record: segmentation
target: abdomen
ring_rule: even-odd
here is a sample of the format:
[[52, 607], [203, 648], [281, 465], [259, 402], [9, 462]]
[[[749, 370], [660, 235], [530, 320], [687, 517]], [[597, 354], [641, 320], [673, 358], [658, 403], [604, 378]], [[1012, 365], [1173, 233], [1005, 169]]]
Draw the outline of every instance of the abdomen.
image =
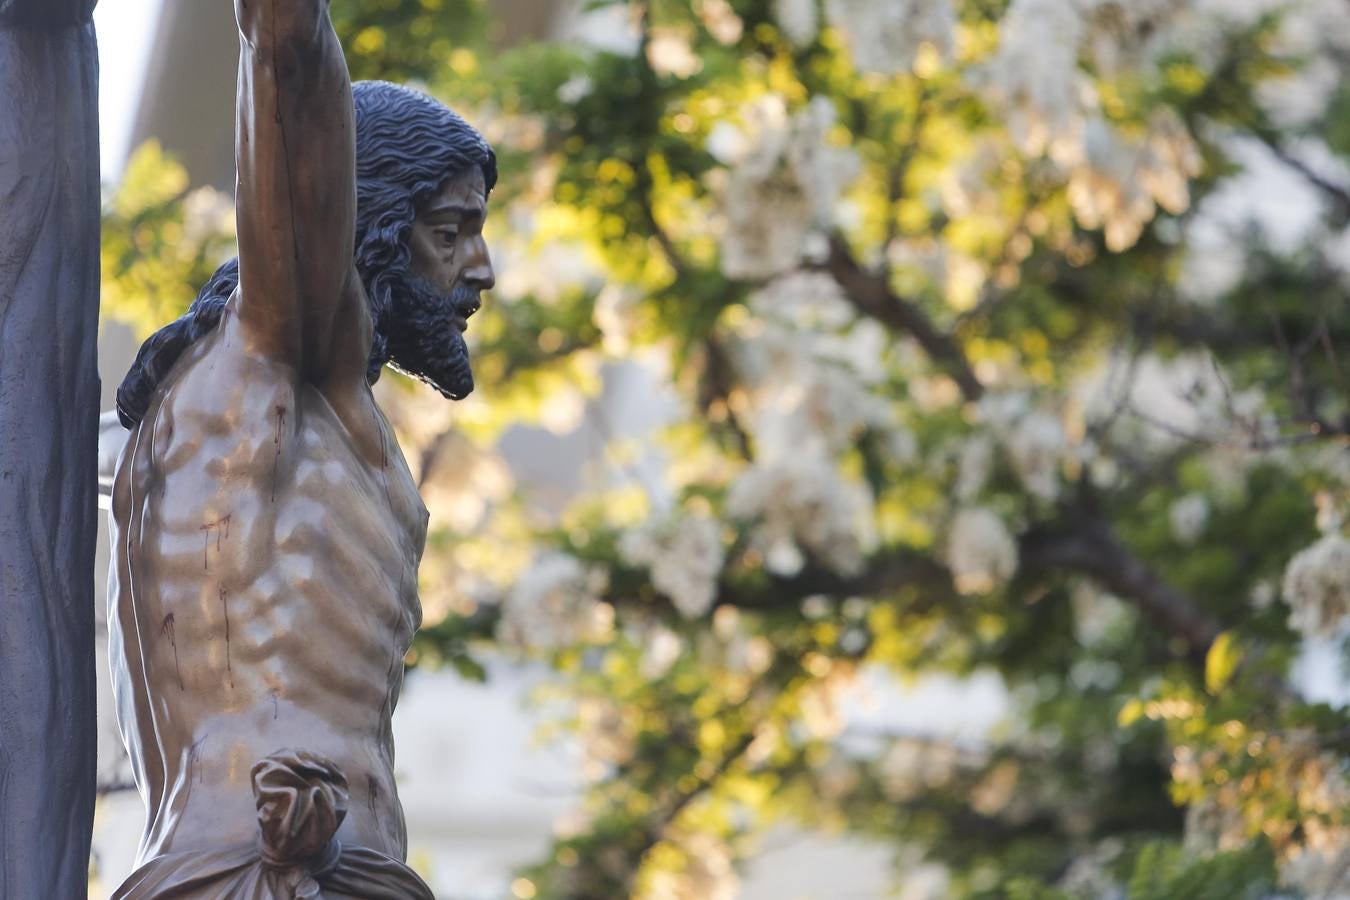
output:
[[257, 823], [247, 773], [257, 759], [287, 747], [328, 756], [343, 770], [353, 789], [346, 839], [397, 855], [403, 851], [403, 827], [393, 782], [389, 720], [402, 676], [402, 661], [418, 619], [415, 579], [419, 551], [396, 512], [387, 478], [356, 456], [342, 426], [320, 394], [267, 370], [269, 364], [246, 361], [237, 379], [222, 380], [215, 354], [203, 354], [182, 373], [136, 433], [119, 470], [113, 505], [117, 554], [110, 621], [120, 714], [151, 814], [142, 856], [254, 838]]

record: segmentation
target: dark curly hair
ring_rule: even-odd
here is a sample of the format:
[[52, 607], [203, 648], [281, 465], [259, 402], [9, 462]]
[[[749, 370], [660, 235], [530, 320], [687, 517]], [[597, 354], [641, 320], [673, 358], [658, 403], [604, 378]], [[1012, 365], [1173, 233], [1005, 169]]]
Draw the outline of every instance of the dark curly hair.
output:
[[[407, 241], [418, 204], [441, 188], [448, 179], [477, 166], [482, 171], [488, 192], [497, 180], [496, 156], [484, 138], [453, 111], [422, 93], [386, 82], [364, 81], [353, 85], [356, 125], [357, 216], [355, 230], [355, 265], [367, 291], [374, 334], [366, 377], [373, 384], [390, 358], [389, 345], [390, 316], [400, 273], [406, 272], [411, 258]], [[135, 427], [146, 414], [155, 391], [188, 347], [213, 329], [220, 320], [226, 302], [238, 283], [238, 258], [224, 263], [202, 288], [184, 315], [160, 329], [144, 342], [116, 394], [118, 417], [127, 429]]]

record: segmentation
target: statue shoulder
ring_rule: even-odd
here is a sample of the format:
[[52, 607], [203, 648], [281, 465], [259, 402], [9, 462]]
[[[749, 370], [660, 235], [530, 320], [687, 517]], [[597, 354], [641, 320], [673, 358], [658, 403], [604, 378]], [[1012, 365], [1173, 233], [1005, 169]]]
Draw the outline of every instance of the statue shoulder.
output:
[[188, 452], [203, 443], [271, 441], [279, 420], [293, 419], [298, 380], [297, 367], [256, 350], [235, 315], [226, 314], [213, 332], [199, 340], [185, 352], [157, 390], [141, 426], [151, 440], [152, 458], [170, 466], [176, 453]]

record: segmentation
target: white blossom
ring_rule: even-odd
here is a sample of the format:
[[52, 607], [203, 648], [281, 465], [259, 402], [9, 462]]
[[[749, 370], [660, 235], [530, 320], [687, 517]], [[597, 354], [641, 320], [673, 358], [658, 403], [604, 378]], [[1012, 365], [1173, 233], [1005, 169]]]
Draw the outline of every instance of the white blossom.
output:
[[1341, 0], [1304, 0], [1289, 5], [1280, 18], [1272, 49], [1283, 56], [1300, 60], [1301, 65], [1284, 77], [1265, 79], [1257, 85], [1257, 96], [1263, 109], [1281, 127], [1295, 129], [1314, 127], [1341, 85], [1341, 61], [1350, 49], [1350, 19]]
[[1128, 66], [1140, 66], [1164, 52], [1167, 38], [1160, 42], [1158, 36], [1167, 34], [1178, 18], [1185, 18], [1195, 4], [1190, 0], [1079, 0], [1089, 24], [1089, 32], [1086, 42], [1098, 70], [1109, 78]]
[[558, 87], [557, 94], [559, 100], [568, 104], [575, 104], [593, 92], [593, 81], [587, 74], [579, 74], [570, 78]]
[[862, 72], [892, 74], [911, 69], [922, 46], [927, 44], [944, 56], [950, 56], [953, 50], [956, 14], [949, 0], [826, 0], [826, 14], [831, 24], [842, 32], [849, 46], [856, 68]]
[[1101, 841], [1099, 845], [1077, 855], [1054, 886], [1071, 897], [1095, 898], [1099, 900], [1123, 900], [1127, 895], [1126, 889], [1113, 877], [1112, 868], [1124, 849], [1124, 842], [1117, 837]]
[[412, 446], [425, 448], [436, 442], [437, 452], [409, 456], [416, 467], [413, 472], [430, 515], [429, 527], [433, 531], [448, 527], [462, 534], [476, 530], [494, 505], [512, 493], [515, 483], [510, 469], [501, 454], [481, 447], [453, 425], [453, 413], [424, 393], [401, 390], [395, 382], [382, 379], [374, 388], [378, 401], [401, 440]]
[[711, 35], [721, 44], [728, 45], [736, 43], [741, 37], [744, 31], [744, 22], [727, 0], [700, 0], [695, 7], [696, 11]]
[[1102, 660], [1084, 657], [1075, 661], [1069, 668], [1069, 681], [1079, 689], [1085, 691], [1095, 687], [1105, 690], [1111, 690], [1119, 683], [1121, 671], [1119, 665], [1111, 660]]
[[1291, 609], [1289, 622], [1292, 627], [1306, 635], [1325, 635], [1335, 631], [1350, 611], [1350, 541], [1338, 532], [1326, 535], [1294, 556], [1285, 570], [1282, 587], [1284, 598]]
[[957, 475], [955, 491], [958, 500], [968, 501], [974, 498], [984, 487], [992, 470], [994, 455], [994, 445], [988, 438], [981, 436], [974, 436], [962, 442], [957, 458]]
[[765, 673], [775, 658], [774, 646], [763, 636], [739, 633], [726, 643], [724, 657], [725, 667], [732, 673], [759, 675]]
[[[1320, 900], [1339, 900], [1350, 895], [1350, 830], [1340, 819], [1350, 802], [1350, 782], [1343, 754], [1324, 749], [1323, 742], [1310, 728], [1292, 728], [1281, 734], [1281, 752], [1290, 773], [1295, 773], [1290, 799], [1301, 813], [1298, 837], [1287, 847], [1280, 864], [1280, 883], [1297, 892], [1297, 896]], [[1242, 846], [1249, 837], [1240, 805], [1221, 793], [1193, 805], [1186, 821], [1186, 844], [1202, 854]], [[1187, 756], [1185, 769], [1192, 782], [1198, 781], [1202, 773], [1190, 748], [1177, 748], [1176, 757]], [[1173, 764], [1174, 775], [1180, 766]]]
[[1059, 493], [1059, 474], [1061, 461], [1068, 447], [1067, 437], [1059, 417], [1043, 410], [1035, 410], [1018, 421], [1007, 436], [1005, 444], [1012, 465], [1030, 494], [1044, 501], [1053, 501]]
[[[885, 376], [886, 335], [869, 320], [859, 321], [834, 280], [827, 275], [797, 272], [775, 280], [751, 297], [749, 306], [756, 316], [741, 326], [733, 349], [734, 359], [752, 405], [746, 418], [755, 436], [757, 454], [763, 462], [808, 451], [833, 456], [854, 444], [861, 430], [871, 428], [886, 436], [900, 427], [890, 403], [873, 388]], [[893, 448], [903, 453], [903, 442]]]
[[656, 625], [648, 631], [643, 642], [643, 651], [639, 669], [641, 675], [648, 679], [656, 679], [665, 675], [678, 659], [683, 651], [683, 643], [677, 634], [664, 626]]
[[710, 516], [691, 513], [669, 521], [641, 526], [625, 533], [620, 541], [619, 552], [628, 564], [649, 566], [654, 587], [669, 599], [684, 618], [699, 618], [708, 612], [716, 596], [717, 579], [725, 560], [721, 524]]
[[1110, 594], [1104, 593], [1088, 581], [1078, 581], [1070, 591], [1070, 601], [1073, 612], [1073, 627], [1075, 638], [1083, 647], [1094, 647], [1120, 631], [1130, 619], [1130, 610], [1122, 601]]
[[885, 426], [890, 418], [888, 406], [883, 400], [867, 390], [851, 372], [838, 365], [821, 364], [806, 378], [776, 386], [763, 386], [756, 391], [756, 408], [750, 417], [757, 444], [766, 460], [805, 451], [836, 452], [853, 444], [861, 430], [870, 425]]
[[634, 330], [634, 312], [638, 306], [636, 291], [614, 283], [604, 285], [595, 298], [592, 315], [592, 321], [602, 334], [602, 348], [610, 356], [620, 357], [629, 354]]
[[1193, 493], [1185, 496], [1172, 503], [1169, 509], [1169, 524], [1174, 538], [1181, 544], [1192, 544], [1200, 538], [1207, 526], [1210, 512], [1209, 501], [1202, 495]]
[[1317, 511], [1315, 521], [1319, 530], [1324, 533], [1340, 529], [1345, 523], [1345, 517], [1346, 511], [1343, 499], [1337, 496], [1333, 491], [1321, 490], [1314, 495], [1314, 504]]
[[791, 173], [778, 168], [762, 179], [743, 169], [733, 171], [726, 195], [727, 228], [721, 242], [723, 270], [729, 277], [751, 279], [767, 277], [795, 266], [800, 260], [811, 226], [811, 211], [809, 203]]
[[583, 697], [577, 702], [577, 726], [584, 753], [582, 764], [583, 775], [590, 780], [598, 780], [613, 770], [615, 765], [622, 765], [631, 759], [635, 749], [635, 742], [631, 727], [618, 704], [609, 698]]
[[[963, 159], [947, 168], [940, 178], [938, 186], [946, 212], [953, 217], [964, 217], [977, 210], [998, 215], [999, 193], [996, 186], [1005, 157], [1005, 152], [999, 141], [988, 135], [977, 137], [973, 151]], [[893, 252], [905, 252], [906, 246], [898, 240]], [[924, 261], [916, 260], [922, 269]]]
[[1338, 229], [1331, 229], [1320, 241], [1320, 254], [1326, 266], [1337, 273], [1342, 286], [1350, 286], [1350, 227]]
[[1015, 541], [999, 517], [987, 508], [973, 507], [961, 510], [955, 517], [948, 538], [946, 555], [957, 589], [963, 593], [985, 593], [1008, 581], [1016, 572], [1018, 561]]
[[528, 296], [547, 304], [556, 304], [572, 290], [577, 288], [599, 291], [606, 283], [603, 273], [578, 239], [541, 235], [538, 222], [517, 210], [509, 210], [507, 215], [512, 218], [512, 229], [498, 242], [494, 242], [494, 258], [501, 256], [503, 275], [495, 289], [499, 294], [513, 299]]
[[1058, 497], [1060, 485], [1059, 476], [1062, 463], [1069, 450], [1069, 440], [1059, 415], [1045, 408], [1032, 407], [1032, 394], [1022, 391], [990, 392], [981, 399], [978, 409], [978, 420], [1001, 444], [1013, 468], [1031, 495], [1048, 503]]
[[1078, 54], [1084, 31], [1084, 20], [1078, 5], [1070, 0], [1014, 0], [1001, 24], [999, 48], [986, 71], [988, 87], [1007, 112], [1010, 131], [1023, 151], [1034, 156], [1049, 150], [1057, 159], [1075, 156], [1082, 137], [1083, 96], [1092, 90], [1078, 64]]
[[750, 309], [762, 318], [775, 320], [794, 329], [809, 332], [830, 331], [853, 324], [857, 319], [854, 310], [836, 281], [828, 274], [798, 270], [778, 278], [752, 296], [749, 301]]
[[861, 568], [864, 555], [876, 545], [872, 519], [872, 498], [865, 485], [845, 479], [831, 461], [816, 453], [804, 452], [796, 455], [786, 454], [774, 461], [755, 463], [732, 482], [725, 505], [732, 517], [753, 521], [751, 543], [765, 558], [766, 567], [775, 574], [791, 576], [801, 569], [805, 562], [804, 551], [808, 551], [837, 572], [852, 574]]
[[983, 289], [988, 280], [987, 264], [977, 258], [961, 253], [949, 252], [946, 257], [946, 265], [943, 288], [947, 304], [954, 310], [960, 312], [968, 312], [978, 304]]
[[806, 46], [814, 40], [819, 30], [819, 18], [816, 0], [774, 0], [773, 14], [785, 36], [797, 46]]
[[[1247, 841], [1246, 826], [1241, 809], [1231, 802], [1223, 802], [1213, 794], [1190, 804], [1186, 812], [1183, 834], [1183, 847], [1189, 853], [1197, 857], [1212, 855], [1216, 851], [1232, 850], [1241, 847]], [[1202, 770], [1198, 756], [1192, 748], [1184, 745], [1174, 748], [1171, 775], [1175, 782], [1195, 784], [1202, 778]]]
[[[1300, 891], [1300, 896], [1337, 900], [1350, 896], [1350, 836], [1345, 829], [1337, 829], [1340, 835], [1339, 845], [1323, 851], [1304, 849], [1293, 854], [1280, 868], [1281, 883]], [[1303, 821], [1319, 821], [1310, 817]]]
[[1278, 592], [1272, 579], [1263, 579], [1256, 582], [1252, 587], [1247, 600], [1255, 611], [1263, 611], [1267, 609], [1277, 600]]
[[820, 96], [789, 121], [782, 98], [771, 94], [751, 105], [746, 112], [747, 124], [755, 137], [731, 172], [724, 199], [726, 225], [722, 240], [722, 266], [729, 278], [765, 278], [795, 267], [809, 247], [809, 237], [835, 224], [839, 196], [860, 171], [860, 164], [855, 151], [828, 143], [827, 136], [834, 123], [834, 109], [829, 100]]
[[1107, 248], [1119, 252], [1133, 245], [1148, 222], [1154, 217], [1158, 206], [1176, 215], [1189, 207], [1189, 179], [1201, 173], [1200, 153], [1184, 125], [1172, 110], [1160, 109], [1151, 117], [1147, 134], [1140, 138], [1125, 137], [1101, 118], [1092, 118], [1085, 129], [1085, 158], [1069, 173], [1068, 196], [1078, 222], [1087, 229], [1104, 229]]
[[811, 204], [814, 225], [825, 229], [836, 223], [836, 206], [845, 189], [858, 175], [861, 169], [860, 159], [852, 149], [835, 145], [828, 141], [829, 134], [835, 124], [837, 116], [833, 102], [828, 97], [816, 95], [794, 119], [791, 137], [786, 146], [786, 155], [799, 185]]
[[561, 552], [549, 552], [538, 557], [525, 572], [520, 575], [503, 600], [497, 636], [505, 643], [528, 649], [550, 650], [601, 637], [612, 624], [612, 608], [601, 602], [600, 597], [607, 585], [607, 577], [603, 569], [587, 567], [575, 557]]
[[647, 45], [647, 57], [652, 68], [657, 74], [679, 78], [686, 78], [697, 73], [702, 67], [702, 62], [692, 49], [687, 36], [679, 31], [668, 29], [653, 29]]
[[1297, 732], [1293, 753], [1306, 748], [1307, 754], [1298, 769], [1299, 777], [1296, 787], [1298, 808], [1305, 813], [1301, 823], [1302, 841], [1281, 869], [1281, 880], [1310, 898], [1343, 898], [1350, 895], [1350, 829], [1338, 820], [1350, 803], [1350, 785], [1344, 756], [1340, 753], [1314, 750], [1316, 738], [1305, 732]]
[[854, 446], [861, 431], [868, 428], [881, 435], [883, 447], [899, 461], [911, 459], [916, 451], [914, 436], [897, 420], [890, 402], [874, 388], [882, 382], [887, 345], [884, 332], [859, 319], [830, 276], [796, 272], [776, 279], [749, 299], [752, 316], [738, 326], [732, 358], [740, 376], [739, 411], [754, 440], [756, 462], [731, 483], [727, 501], [727, 514], [751, 523], [751, 545], [763, 556], [768, 570], [788, 576], [800, 570], [809, 554], [836, 571], [854, 573], [875, 544], [872, 495], [864, 485], [840, 474], [837, 456]]
[[947, 785], [963, 766], [975, 762], [973, 753], [964, 753], [956, 743], [945, 741], [927, 741], [919, 739], [902, 738], [894, 743], [880, 760], [878, 766], [882, 789], [887, 798], [898, 803], [911, 799], [926, 790], [939, 789]]
[[840, 700], [841, 690], [845, 683], [843, 679], [829, 677], [811, 681], [800, 690], [796, 698], [801, 725], [812, 738], [819, 740], [829, 740], [837, 737], [846, 723], [845, 710]]
[[680, 848], [683, 865], [677, 869], [655, 868], [644, 895], [662, 900], [733, 900], [740, 894], [740, 880], [735, 870], [733, 850], [720, 838], [706, 830], [695, 831], [689, 830], [668, 835], [667, 839]]
[[232, 233], [235, 226], [235, 205], [231, 196], [209, 186], [204, 186], [191, 191], [183, 200], [183, 238], [186, 245], [193, 246], [213, 236]]
[[733, 165], [741, 160], [750, 148], [745, 133], [729, 121], [720, 120], [711, 127], [706, 143], [706, 147], [709, 153], [720, 162], [727, 165]]
[[539, 421], [543, 428], [555, 435], [567, 435], [575, 431], [584, 418], [587, 405], [587, 398], [581, 391], [570, 384], [562, 384], [549, 395], [548, 400], [539, 406]]
[[593, 50], [629, 57], [635, 56], [641, 46], [642, 30], [639, 18], [632, 7], [627, 4], [596, 4], [587, 6], [578, 6], [576, 14], [562, 18], [559, 39]]
[[886, 459], [895, 464], [904, 465], [916, 462], [919, 458], [919, 446], [917, 437], [912, 430], [901, 423], [895, 423], [886, 430], [881, 448], [882, 452]]
[[978, 420], [989, 427], [996, 434], [1005, 435], [1019, 419], [1029, 414], [1033, 408], [1030, 394], [1024, 391], [989, 392], [980, 399], [977, 412]]

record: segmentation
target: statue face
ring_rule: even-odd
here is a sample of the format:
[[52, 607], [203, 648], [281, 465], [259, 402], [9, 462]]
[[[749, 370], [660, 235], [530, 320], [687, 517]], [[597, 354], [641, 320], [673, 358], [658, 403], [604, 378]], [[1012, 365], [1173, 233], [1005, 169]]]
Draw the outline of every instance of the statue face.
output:
[[408, 239], [411, 257], [408, 271], [399, 275], [399, 284], [393, 292], [388, 336], [391, 365], [428, 383], [449, 399], [461, 399], [473, 390], [473, 379], [463, 334], [469, 318], [481, 305], [481, 292], [493, 287], [495, 278], [482, 232], [486, 211], [486, 186], [482, 171], [476, 168], [451, 178], [418, 208]]
[[451, 178], [417, 210], [409, 238], [412, 273], [447, 295], [462, 286], [478, 292], [492, 289], [495, 279], [487, 247], [482, 234], [486, 210], [486, 189], [482, 170], [474, 168]]

